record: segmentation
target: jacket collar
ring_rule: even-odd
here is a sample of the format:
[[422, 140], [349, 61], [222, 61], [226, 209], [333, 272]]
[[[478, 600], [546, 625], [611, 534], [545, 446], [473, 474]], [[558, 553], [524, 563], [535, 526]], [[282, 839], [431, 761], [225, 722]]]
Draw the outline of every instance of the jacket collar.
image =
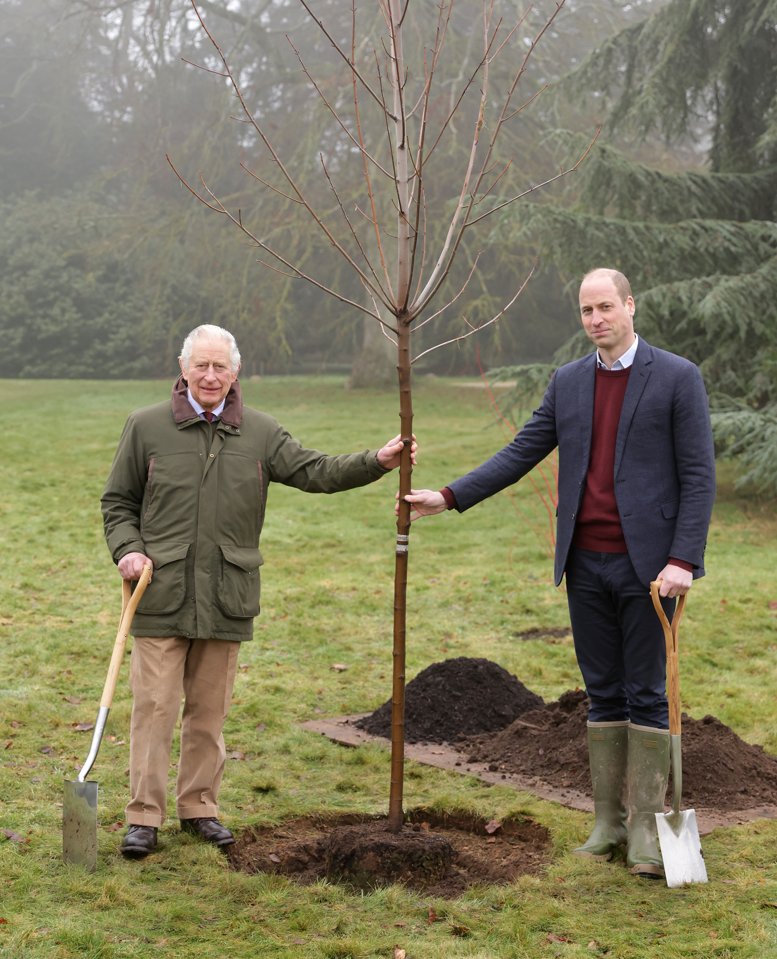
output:
[[[199, 418], [189, 402], [187, 394], [188, 384], [184, 377], [180, 375], [174, 385], [172, 391], [172, 409], [174, 421], [179, 425]], [[243, 403], [240, 383], [236, 380], [231, 386], [225, 400], [225, 405], [219, 421], [238, 430], [242, 422]]]

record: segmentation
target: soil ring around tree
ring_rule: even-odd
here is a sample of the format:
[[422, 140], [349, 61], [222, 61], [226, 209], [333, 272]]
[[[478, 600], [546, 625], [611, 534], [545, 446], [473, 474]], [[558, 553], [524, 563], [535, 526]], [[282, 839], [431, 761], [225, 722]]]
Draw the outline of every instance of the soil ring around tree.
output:
[[395, 882], [434, 897], [454, 898], [473, 886], [511, 883], [518, 876], [539, 872], [550, 859], [550, 832], [527, 816], [510, 816], [501, 821], [490, 821], [462, 812], [441, 813], [424, 807], [406, 812], [404, 828], [398, 833], [390, 832], [385, 818], [354, 815], [303, 817], [272, 827], [246, 829], [226, 851], [232, 868], [249, 873], [263, 872], [285, 876], [306, 885], [326, 878], [357, 892], [367, 892]]

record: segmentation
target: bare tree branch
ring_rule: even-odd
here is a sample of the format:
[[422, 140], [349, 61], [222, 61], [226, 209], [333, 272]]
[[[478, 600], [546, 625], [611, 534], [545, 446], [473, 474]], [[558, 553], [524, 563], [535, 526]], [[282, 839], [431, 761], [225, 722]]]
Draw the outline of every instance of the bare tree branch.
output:
[[414, 326], [414, 332], [416, 332], [441, 315], [458, 300], [468, 287], [477, 267], [480, 255], [479, 253], [474, 259], [473, 264], [460, 290], [437, 311]]
[[386, 178], [391, 179], [391, 174], [366, 149], [364, 142], [356, 138], [348, 129], [338, 112], [334, 109], [305, 64], [299, 51], [287, 33], [286, 38], [295, 54], [305, 74], [328, 110], [345, 135]]
[[[170, 156], [166, 154], [166, 160], [181, 183], [196, 199], [209, 209], [226, 217], [257, 246], [286, 267], [294, 276], [304, 280], [334, 298], [355, 308], [376, 320], [380, 321], [380, 317], [361, 304], [345, 296], [301, 270], [273, 248], [259, 238], [244, 224], [239, 209], [237, 214], [233, 214], [211, 190], [202, 179], [201, 182], [210, 200], [207, 199], [191, 186], [174, 165]], [[370, 289], [373, 287], [364, 279]]]
[[[366, 81], [361, 74], [354, 63], [346, 56], [337, 42], [326, 28], [321, 20], [315, 16], [306, 0], [299, 0], [311, 18], [317, 25], [323, 34], [331, 44], [337, 54], [344, 60], [352, 74], [356, 76], [360, 83], [381, 109], [386, 109], [386, 105]], [[396, 123], [397, 117], [392, 115], [390, 119]]]
[[435, 345], [420, 353], [410, 361], [413, 365], [424, 356], [440, 348], [463, 340], [474, 334], [479, 332], [497, 322], [515, 302], [521, 294], [534, 273], [536, 267], [532, 267], [529, 273], [520, 287], [514, 295], [502, 308], [497, 314], [487, 321], [471, 328], [468, 332]]
[[[268, 150], [273, 161], [294, 193], [332, 246], [354, 270], [364, 284], [372, 289], [372, 281], [334, 235], [306, 197], [303, 191], [285, 165], [261, 124], [257, 120], [247, 104], [241, 87], [231, 68], [221, 47], [206, 25], [198, 8], [197, 0], [189, 0], [203, 30], [216, 51], [223, 65], [228, 80], [241, 106], [242, 111], [252, 127], [257, 133]], [[313, 285], [320, 285], [323, 290], [327, 288], [325, 284], [320, 284], [316, 281]], [[376, 295], [381, 296], [381, 290], [375, 289]], [[240, 226], [248, 235], [252, 235], [245, 228]], [[200, 195], [192, 191], [196, 197]], [[343, 299], [338, 293], [337, 298]]]
[[541, 182], [532, 186], [518, 194], [500, 203], [491, 209], [470, 220], [467, 224], [468, 229], [492, 214], [542, 188], [572, 173], [576, 172], [592, 150], [601, 132], [601, 127], [597, 127], [593, 137], [584, 150], [572, 166]]
[[255, 179], [278, 196], [286, 200], [296, 204], [304, 205], [302, 200], [295, 196], [285, 193], [260, 176], [246, 165], [244, 161], [240, 161], [240, 166], [248, 175]]
[[366, 264], [367, 268], [375, 280], [376, 288], [372, 291], [389, 310], [392, 306], [390, 295], [382, 288], [381, 281], [374, 268], [371, 259], [367, 254], [344, 206], [327, 168], [323, 155], [319, 154], [319, 158], [324, 174], [351, 235]]
[[[362, 174], [370, 206], [371, 214], [370, 218], [373, 227], [377, 252], [381, 271], [384, 277], [385, 289], [391, 291], [391, 280], [386, 259], [376, 205], [376, 200], [368, 163], [362, 126], [356, 74], [351, 73], [353, 103], [358, 145], [362, 162]], [[352, 0], [351, 59], [355, 60], [356, 34], [356, 0]]]

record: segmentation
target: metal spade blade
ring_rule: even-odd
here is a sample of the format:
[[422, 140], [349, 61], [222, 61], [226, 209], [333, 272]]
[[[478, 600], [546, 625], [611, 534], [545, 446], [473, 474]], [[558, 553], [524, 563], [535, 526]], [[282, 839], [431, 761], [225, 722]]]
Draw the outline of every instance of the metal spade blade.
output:
[[693, 883], [706, 883], [708, 879], [694, 810], [680, 811], [682, 786], [681, 716], [679, 683], [679, 660], [678, 639], [679, 623], [685, 607], [686, 595], [680, 596], [671, 625], [660, 603], [659, 583], [653, 582], [651, 586], [651, 595], [654, 606], [664, 629], [667, 658], [667, 694], [669, 702], [670, 753], [673, 788], [673, 810], [669, 813], [656, 813], [657, 831], [667, 885], [670, 889]]
[[135, 610], [151, 578], [152, 566], [146, 565], [134, 591], [130, 592], [130, 583], [122, 580], [122, 614], [103, 691], [101, 702], [88, 756], [75, 781], [65, 781], [63, 804], [63, 858], [65, 862], [81, 865], [89, 871], [95, 871], [97, 859], [97, 814], [98, 784], [94, 781], [86, 781], [97, 755], [112, 702], [118, 676]]

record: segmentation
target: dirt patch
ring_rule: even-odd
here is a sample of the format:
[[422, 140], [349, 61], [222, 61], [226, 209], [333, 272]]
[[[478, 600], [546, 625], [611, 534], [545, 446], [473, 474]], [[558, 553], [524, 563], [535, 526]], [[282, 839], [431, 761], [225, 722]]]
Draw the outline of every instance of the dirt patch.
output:
[[570, 627], [556, 627], [550, 628], [535, 627], [512, 633], [513, 637], [524, 641], [535, 640], [541, 640], [553, 646], [563, 640], [571, 639], [572, 634]]
[[[459, 658], [432, 664], [406, 685], [406, 741], [454, 744], [466, 763], [485, 764], [492, 773], [517, 774], [540, 781], [555, 789], [591, 793], [586, 741], [587, 699], [583, 690], [567, 691], [556, 701], [547, 703], [500, 666], [487, 660]], [[686, 807], [698, 805], [714, 811], [744, 810], [775, 802], [777, 795], [777, 758], [755, 745], [748, 744], [712, 715], [698, 720], [682, 715], [683, 801]], [[376, 736], [390, 737], [390, 701], [371, 714], [353, 724]]]
[[[422, 762], [475, 775], [489, 782], [502, 782], [577, 809], [591, 810], [586, 734], [587, 700], [583, 690], [566, 691], [556, 702], [547, 703], [499, 666], [484, 659], [457, 658], [429, 666], [406, 686], [406, 755]], [[407, 815], [407, 824], [399, 834], [388, 833], [385, 819], [354, 816], [298, 819], [270, 829], [248, 829], [227, 852], [235, 870], [278, 873], [308, 884], [325, 877], [361, 890], [396, 881], [436, 896], [454, 897], [473, 885], [511, 882], [517, 876], [538, 871], [549, 859], [548, 830], [530, 819], [519, 817], [494, 825], [470, 816], [418, 810]], [[777, 817], [777, 758], [744, 741], [712, 715], [699, 720], [682, 716], [683, 808], [696, 808], [705, 830], [762, 816]], [[356, 746], [367, 741], [385, 742], [390, 735], [390, 702], [367, 716], [304, 724], [345, 745]]]
[[344, 884], [354, 890], [365, 891], [391, 883], [400, 883], [435, 897], [452, 898], [474, 885], [510, 883], [518, 876], [538, 872], [549, 860], [550, 838], [548, 830], [528, 817], [510, 817], [501, 822], [489, 821], [463, 813], [440, 813], [427, 809], [415, 809], [406, 815], [407, 824], [400, 833], [389, 832], [385, 818], [354, 816], [300, 818], [269, 829], [250, 829], [240, 835], [236, 844], [226, 849], [232, 868], [249, 873], [264, 872], [286, 876], [307, 885], [324, 878]]
[[[428, 666], [405, 686], [405, 740], [410, 743], [425, 742], [455, 742], [470, 736], [504, 729], [525, 712], [543, 705], [542, 698], [528, 689], [514, 676], [497, 664], [486, 659], [459, 657]], [[371, 714], [356, 721], [355, 725], [373, 735], [389, 738], [391, 727], [391, 699]]]
[[[490, 770], [534, 776], [557, 787], [591, 792], [586, 740], [587, 698], [582, 690], [566, 692], [556, 701], [524, 713], [517, 722], [491, 736], [477, 736], [458, 746], [467, 753], [468, 762], [486, 763]], [[758, 746], [746, 743], [729, 728], [711, 715], [697, 721], [684, 714], [682, 718], [682, 798], [685, 807], [699, 806], [720, 811], [742, 810], [774, 802], [777, 795], [777, 759]]]

